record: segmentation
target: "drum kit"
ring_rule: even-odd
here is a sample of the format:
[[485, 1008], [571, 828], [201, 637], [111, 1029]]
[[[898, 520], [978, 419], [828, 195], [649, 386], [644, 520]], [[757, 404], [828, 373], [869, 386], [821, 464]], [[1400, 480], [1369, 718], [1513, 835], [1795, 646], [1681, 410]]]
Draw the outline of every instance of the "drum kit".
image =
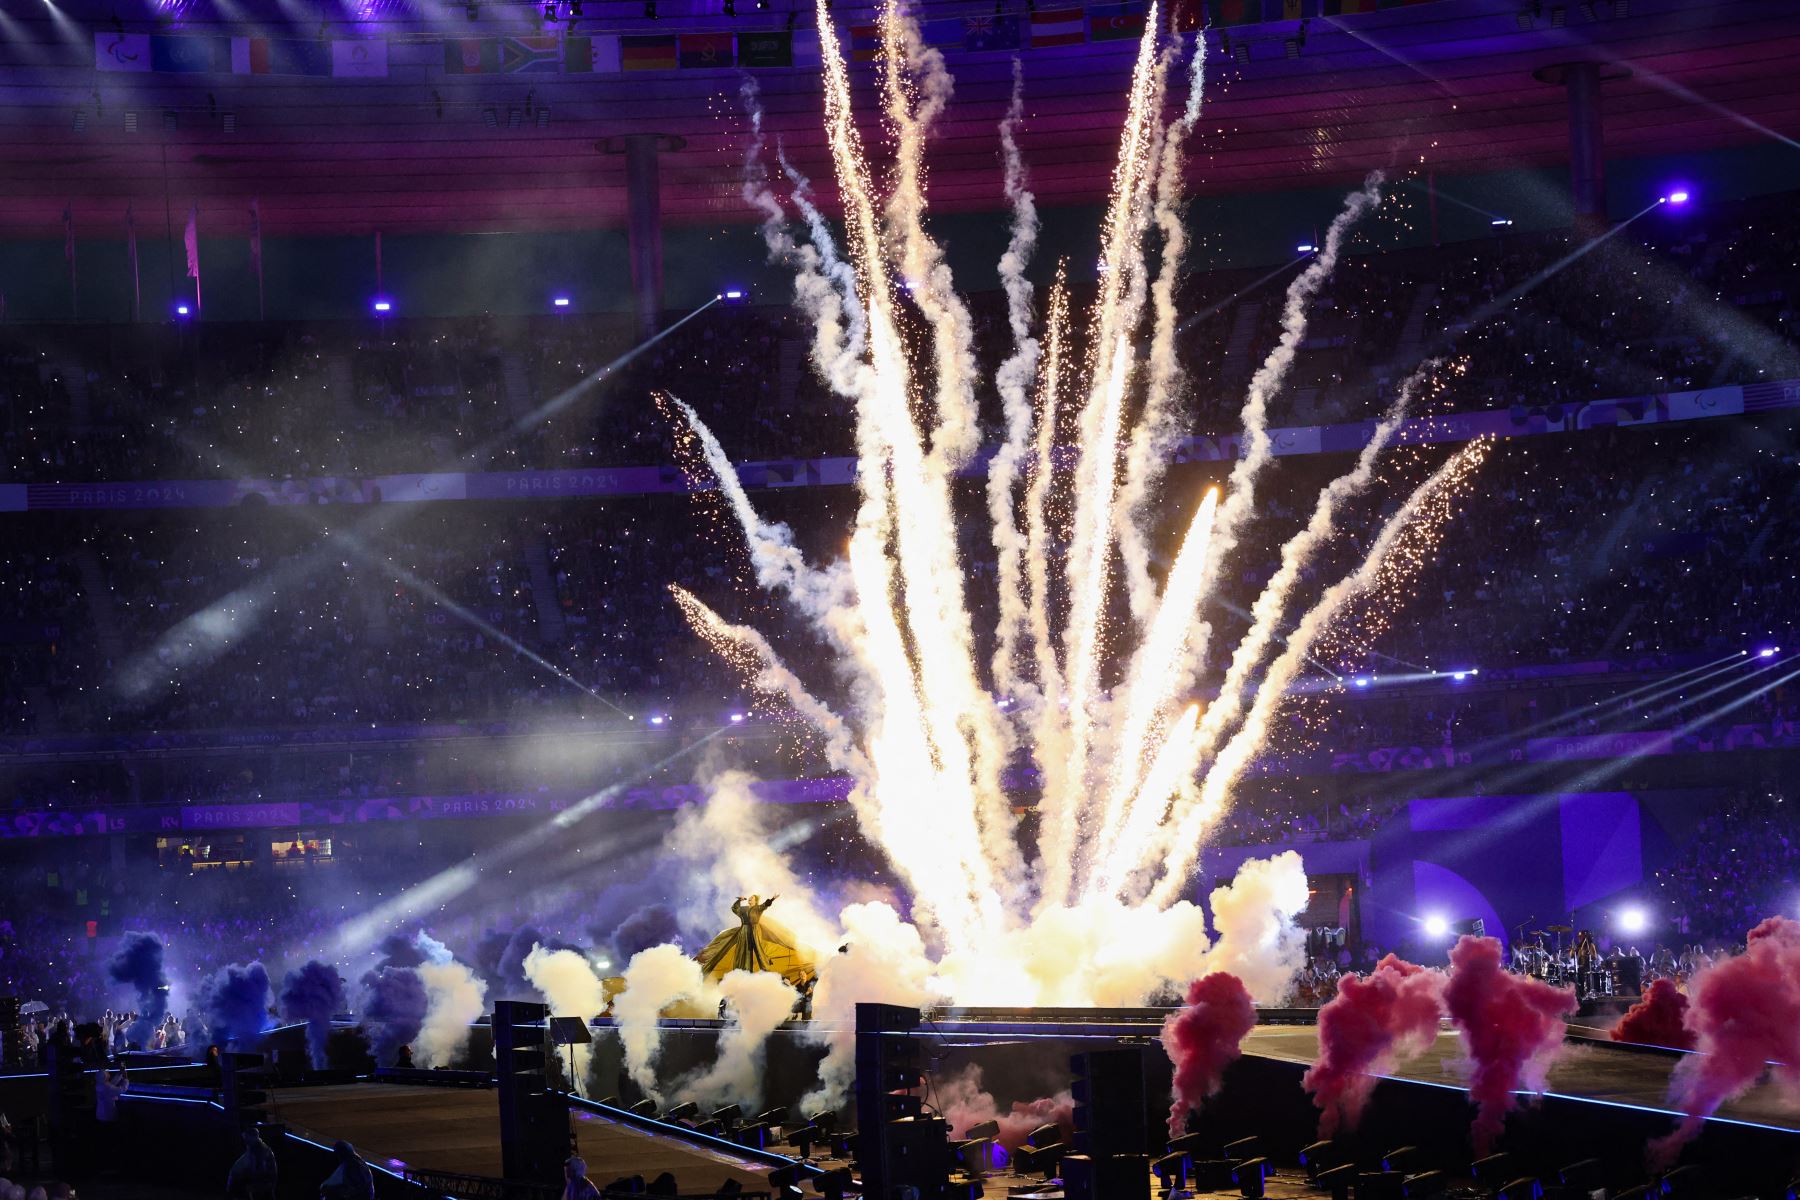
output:
[[1577, 931], [1570, 925], [1551, 925], [1533, 931], [1513, 945], [1512, 966], [1514, 972], [1560, 987], [1573, 987], [1581, 1000], [1625, 994], [1626, 959], [1620, 957], [1602, 958], [1590, 931]]

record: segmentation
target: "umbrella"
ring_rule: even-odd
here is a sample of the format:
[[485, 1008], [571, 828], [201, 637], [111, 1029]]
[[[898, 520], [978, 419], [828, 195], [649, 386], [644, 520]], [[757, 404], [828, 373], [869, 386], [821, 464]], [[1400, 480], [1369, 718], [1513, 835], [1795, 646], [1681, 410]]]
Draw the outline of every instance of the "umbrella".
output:
[[41, 1000], [32, 1000], [21, 1005], [19, 1010], [22, 1015], [32, 1015], [49, 1011], [49, 1006]]

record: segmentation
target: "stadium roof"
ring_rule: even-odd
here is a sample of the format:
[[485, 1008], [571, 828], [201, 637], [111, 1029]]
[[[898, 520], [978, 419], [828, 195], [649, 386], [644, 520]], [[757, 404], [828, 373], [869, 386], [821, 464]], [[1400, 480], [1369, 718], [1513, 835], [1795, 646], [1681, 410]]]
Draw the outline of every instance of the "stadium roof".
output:
[[[365, 18], [349, 21], [335, 2], [327, 24], [302, 0], [157, 0], [165, 18], [96, 0], [35, 1], [0, 19], [0, 236], [60, 236], [65, 205], [89, 236], [118, 226], [128, 201], [143, 216], [199, 204], [206, 233], [243, 232], [253, 196], [271, 234], [619, 228], [627, 210], [622, 135], [664, 133], [680, 144], [662, 158], [661, 200], [670, 222], [737, 222], [753, 217], [739, 193], [745, 132], [738, 69], [566, 72], [560, 68], [515, 74], [448, 74], [444, 39], [539, 34], [542, 6], [434, 4], [427, 13], [391, 0], [348, 0]], [[1565, 94], [1533, 73], [1573, 59], [1606, 63], [1606, 140], [1613, 158], [1800, 137], [1800, 29], [1790, 0], [1541, 0], [1443, 0], [1348, 16], [1312, 15], [1299, 46], [1300, 21], [1277, 20], [1229, 28], [1230, 54], [1212, 37], [1207, 107], [1189, 159], [1193, 192], [1250, 191], [1351, 181], [1373, 167], [1426, 166], [1447, 174], [1567, 161]], [[1028, 121], [1021, 139], [1041, 205], [1097, 203], [1105, 194], [1135, 44], [1126, 38], [1022, 51]], [[929, 157], [932, 204], [942, 212], [1000, 206], [997, 125], [1010, 94], [1013, 53], [948, 50], [957, 93]], [[736, 0], [737, 18], [721, 15], [721, 0], [662, 0], [660, 20], [647, 21], [642, 1], [587, 0], [579, 35], [785, 30], [789, 0]], [[755, 70], [771, 130], [831, 203], [816, 69]], [[257, 74], [257, 38], [319, 50], [330, 74], [329, 40], [384, 40], [384, 78]], [[110, 35], [213, 37], [222, 57], [205, 73], [95, 69]], [[1032, 19], [1047, 29], [1055, 0], [1002, 0], [1028, 39]], [[990, 16], [995, 10], [966, 2], [926, 4], [928, 19]], [[857, 63], [858, 96], [872, 109], [872, 64]], [[1303, 0], [1303, 13], [1357, 6], [1358, 0]], [[809, 6], [796, 15], [801, 60], [812, 22]], [[841, 27], [868, 19], [839, 0]], [[551, 33], [567, 30], [567, 0], [561, 1]]]

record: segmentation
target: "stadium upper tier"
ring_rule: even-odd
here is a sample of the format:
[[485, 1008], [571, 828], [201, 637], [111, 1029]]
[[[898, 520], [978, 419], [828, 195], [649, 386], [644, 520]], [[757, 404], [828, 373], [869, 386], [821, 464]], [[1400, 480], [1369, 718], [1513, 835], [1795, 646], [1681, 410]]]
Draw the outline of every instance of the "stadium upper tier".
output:
[[[661, 209], [670, 222], [751, 222], [741, 194], [742, 130], [740, 66], [760, 83], [770, 124], [802, 172], [828, 182], [827, 151], [820, 133], [819, 46], [813, 4], [744, 2], [734, 15], [702, 0], [589, 0], [576, 23], [568, 5], [507, 0], [434, 4], [373, 1], [332, 9], [329, 22], [276, 0], [208, 4], [192, 0], [66, 0], [8, 7], [0, 49], [0, 235], [58, 238], [65, 206], [88, 234], [117, 222], [131, 200], [147, 229], [169, 190], [216, 236], [244, 237], [253, 196], [274, 235], [620, 228], [628, 207], [626, 135], [663, 135]], [[1598, 4], [1455, 0], [1382, 7], [1304, 2], [1236, 7], [1224, 39], [1212, 33], [1214, 86], [1186, 179], [1190, 192], [1240, 192], [1351, 181], [1370, 169], [1420, 162], [1441, 174], [1563, 164], [1567, 153], [1567, 100], [1538, 74], [1576, 57], [1607, 64], [1607, 150], [1620, 157], [1745, 144], [1793, 125], [1792, 63], [1800, 38], [1785, 0], [1633, 0]], [[1023, 62], [1029, 113], [1021, 143], [1041, 202], [1050, 207], [1100, 202], [1117, 136], [1143, 7], [930, 1], [917, 5], [929, 40], [947, 51], [957, 96], [932, 152], [932, 202], [939, 211], [1000, 209], [994, 132], [1008, 101], [1015, 53]], [[872, 87], [871, 5], [840, 0], [829, 6], [859, 89]], [[1201, 4], [1163, 3], [1161, 16], [1198, 24]]]
[[[810, 332], [783, 309], [714, 307], [615, 369], [601, 372], [638, 342], [627, 317], [240, 325], [0, 326], [0, 397], [5, 397], [0, 483], [289, 478], [670, 464], [676, 425], [650, 399], [661, 388], [694, 405], [738, 461], [850, 453], [852, 420], [807, 363]], [[1505, 236], [1428, 251], [1350, 255], [1315, 306], [1297, 362], [1271, 416], [1281, 426], [1353, 421], [1379, 414], [1417, 363], [1435, 355], [1446, 363], [1428, 412], [1551, 405], [1800, 376], [1800, 207], [1783, 197], [1726, 212], [1638, 223], [1516, 295], [1582, 241], [1572, 233]], [[1192, 433], [1235, 434], [1246, 380], [1279, 338], [1282, 289], [1299, 261], [1285, 271], [1197, 273], [1184, 284], [1178, 353], [1185, 372]], [[974, 297], [985, 382], [1009, 349], [1000, 297]], [[999, 427], [998, 403], [988, 382], [980, 399], [991, 429]]]

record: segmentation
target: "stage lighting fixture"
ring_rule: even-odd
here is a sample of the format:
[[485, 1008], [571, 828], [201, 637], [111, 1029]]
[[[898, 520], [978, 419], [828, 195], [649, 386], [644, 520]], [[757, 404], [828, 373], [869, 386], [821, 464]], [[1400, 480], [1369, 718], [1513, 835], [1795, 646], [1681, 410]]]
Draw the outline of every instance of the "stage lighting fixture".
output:
[[786, 1122], [788, 1111], [785, 1107], [777, 1106], [760, 1113], [754, 1118], [755, 1122], [773, 1126], [778, 1126]]
[[649, 719], [649, 723], [653, 726], [661, 726], [666, 722], [667, 718], [662, 714], [652, 714]]
[[715, 1110], [711, 1114], [711, 1119], [719, 1122], [724, 1125], [729, 1126], [737, 1122], [742, 1114], [739, 1105], [732, 1104]]
[[650, 1196], [673, 1197], [678, 1195], [676, 1180], [672, 1173], [665, 1171], [653, 1179], [646, 1187], [645, 1194]]
[[1688, 203], [1692, 197], [1688, 189], [1675, 189], [1662, 198], [1663, 202], [1676, 206]]
[[1047, 1123], [1036, 1128], [1029, 1133], [1026, 1140], [1031, 1147], [1038, 1148], [1059, 1144], [1063, 1141], [1061, 1127], [1053, 1123]]
[[1267, 1158], [1257, 1157], [1244, 1160], [1234, 1168], [1233, 1177], [1240, 1194], [1250, 1200], [1258, 1200], [1265, 1195], [1265, 1182], [1269, 1166]]
[[771, 1171], [767, 1178], [769, 1184], [776, 1189], [792, 1188], [797, 1189], [802, 1177], [802, 1172], [799, 1164], [790, 1164]]
[[973, 1125], [964, 1134], [965, 1140], [995, 1139], [999, 1137], [1000, 1128], [997, 1120], [988, 1120]]
[[1596, 1158], [1587, 1158], [1563, 1166], [1558, 1173], [1563, 1186], [1577, 1189], [1586, 1194], [1603, 1186], [1604, 1169], [1600, 1160]]
[[1450, 1179], [1440, 1170], [1428, 1170], [1423, 1172], [1408, 1176], [1403, 1181], [1403, 1194], [1409, 1200], [1436, 1195], [1445, 1191]]
[[962, 1139], [953, 1145], [953, 1154], [964, 1170], [975, 1175], [980, 1175], [1004, 1165], [1004, 1152], [993, 1137]]
[[1541, 1200], [1543, 1193], [1542, 1184], [1534, 1177], [1521, 1177], [1511, 1181], [1499, 1189], [1496, 1194], [1496, 1200]]
[[1423, 932], [1429, 937], [1435, 939], [1443, 938], [1449, 933], [1450, 925], [1446, 918], [1438, 914], [1432, 914], [1424, 917], [1422, 923]]
[[1041, 1172], [1047, 1179], [1055, 1173], [1063, 1157], [1069, 1148], [1059, 1143], [1040, 1147], [1030, 1146], [1021, 1147], [1013, 1156], [1013, 1169], [1022, 1176]]
[[1302, 254], [1309, 254], [1316, 251], [1316, 246], [1311, 243], [1301, 243], [1296, 246], [1296, 252]]
[[744, 713], [740, 712], [734, 712], [729, 715], [728, 721], [733, 724], [742, 724], [746, 718]]
[[828, 1200], [841, 1200], [853, 1186], [855, 1182], [854, 1174], [849, 1167], [837, 1167], [814, 1176], [811, 1182], [812, 1188]]
[[558, 296], [552, 299], [553, 306], [557, 308], [568, 308], [571, 302], [568, 296]]
[[377, 299], [372, 302], [372, 308], [376, 313], [385, 314], [390, 313], [392, 309], [392, 302], [386, 299]]
[[1648, 916], [1642, 908], [1634, 907], [1623, 909], [1619, 916], [1619, 927], [1622, 932], [1629, 934], [1639, 934], [1648, 928]]
[[1780, 647], [1772, 647], [1764, 648], [1758, 651], [1758, 657], [1766, 659], [1773, 657], [1780, 652]]
[[1497, 217], [1491, 220], [1490, 224], [1494, 227], [1509, 227], [1513, 225], [1513, 221], [1510, 219]]
[[654, 1100], [646, 1098], [630, 1106], [629, 1110], [632, 1114], [644, 1117], [654, 1117], [658, 1109]]
[[1512, 1163], [1509, 1153], [1501, 1152], [1476, 1160], [1471, 1167], [1471, 1174], [1475, 1179], [1491, 1185], [1496, 1185], [1500, 1181], [1511, 1177]]
[[1197, 1132], [1184, 1134], [1174, 1138], [1169, 1139], [1166, 1145], [1169, 1152], [1180, 1152], [1192, 1155], [1201, 1151], [1210, 1141], [1209, 1135]]
[[185, 318], [191, 315], [191, 310], [189, 305], [184, 303], [176, 305], [175, 312], [178, 317]]
[[1260, 1144], [1258, 1138], [1254, 1135], [1225, 1144], [1222, 1148], [1224, 1157], [1235, 1163], [1241, 1163], [1260, 1156]]
[[557, 20], [557, 12], [555, 0], [545, 0], [543, 8], [543, 17], [546, 22], [553, 23]]
[[1346, 1163], [1321, 1171], [1315, 1181], [1317, 1186], [1330, 1192], [1335, 1200], [1339, 1200], [1350, 1195], [1352, 1187], [1356, 1181], [1359, 1171], [1355, 1163]]
[[734, 302], [741, 301], [745, 296], [745, 292], [741, 289], [734, 288], [725, 290], [719, 294], [718, 298], [726, 302]]
[[1370, 686], [1371, 681], [1370, 677], [1364, 676], [1359, 676], [1353, 679], [1353, 686], [1360, 688], [1365, 688]]
[[698, 1112], [698, 1104], [688, 1100], [669, 1109], [664, 1115], [665, 1120], [680, 1120], [694, 1117]]
[[1382, 1168], [1386, 1171], [1403, 1173], [1410, 1167], [1416, 1165], [1420, 1152], [1416, 1146], [1406, 1145], [1389, 1151], [1382, 1158]]

